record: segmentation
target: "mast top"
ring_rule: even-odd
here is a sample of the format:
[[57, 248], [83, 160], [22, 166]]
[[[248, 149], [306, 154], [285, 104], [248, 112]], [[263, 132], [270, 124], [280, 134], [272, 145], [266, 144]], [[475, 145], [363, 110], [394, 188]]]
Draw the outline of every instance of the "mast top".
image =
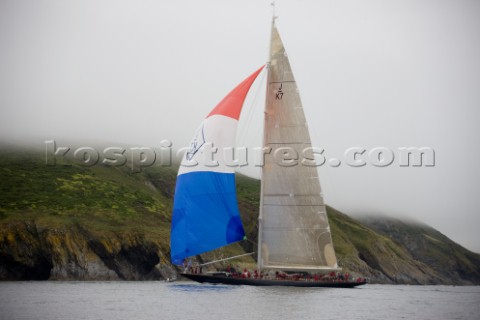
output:
[[275, 1], [273, 1], [272, 3], [271, 1], [272, 11], [272, 24], [274, 24], [276, 18], [278, 18], [275, 14]]

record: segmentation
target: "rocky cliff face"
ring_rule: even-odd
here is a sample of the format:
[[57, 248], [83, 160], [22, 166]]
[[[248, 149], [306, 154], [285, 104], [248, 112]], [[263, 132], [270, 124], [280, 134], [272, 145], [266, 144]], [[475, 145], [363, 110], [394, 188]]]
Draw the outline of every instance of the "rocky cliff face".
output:
[[63, 228], [51, 228], [39, 226], [34, 221], [10, 223], [4, 226], [0, 238], [0, 279], [7, 280], [140, 280], [157, 280], [175, 277], [175, 270], [169, 263], [165, 256], [165, 243], [146, 239], [144, 235], [132, 232], [119, 234], [113, 233], [107, 233], [101, 236], [95, 235], [79, 226], [70, 226]]
[[[129, 231], [125, 232], [93, 232], [79, 225], [68, 225], [54, 228], [32, 221], [2, 223], [0, 230], [0, 280], [151, 280], [176, 279], [178, 270], [169, 263], [168, 239], [156, 238], [142, 232]], [[373, 283], [430, 284], [450, 284], [463, 285], [480, 284], [479, 269], [479, 256], [462, 248], [440, 254], [419, 253], [419, 247], [431, 251], [435, 248], [418, 240], [406, 241], [396, 233], [391, 236], [382, 235], [329, 207], [329, 215], [334, 236], [334, 242], [339, 262], [346, 272], [367, 277]], [[225, 252], [209, 253], [208, 260], [222, 258]], [[408, 237], [416, 237], [417, 233], [408, 232]]]

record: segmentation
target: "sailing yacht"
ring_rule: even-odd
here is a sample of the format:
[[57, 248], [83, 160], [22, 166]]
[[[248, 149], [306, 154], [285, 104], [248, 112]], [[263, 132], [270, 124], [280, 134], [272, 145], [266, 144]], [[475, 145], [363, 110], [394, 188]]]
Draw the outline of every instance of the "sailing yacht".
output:
[[198, 282], [264, 286], [271, 285], [307, 287], [353, 287], [367, 283], [365, 279], [337, 278], [335, 273], [341, 270], [337, 263], [316, 166], [299, 162], [292, 165], [279, 165], [273, 155], [280, 153], [287, 156], [291, 153], [313, 159], [310, 136], [297, 85], [283, 44], [273, 18], [271, 30], [270, 57], [268, 64], [255, 71], [228, 94], [205, 118], [196, 133], [189, 150], [184, 157], [177, 176], [171, 231], [171, 262], [181, 266], [187, 258], [242, 240], [245, 234], [239, 212], [236, 195], [234, 170], [221, 158], [212, 163], [201, 162], [202, 150], [215, 147], [219, 150], [234, 146], [236, 130], [244, 100], [252, 84], [263, 69], [267, 67], [267, 83], [263, 143], [266, 151], [265, 162], [262, 168], [257, 256], [257, 270], [253, 276], [236, 276], [228, 271], [205, 274], [198, 272], [184, 272], [183, 276]]

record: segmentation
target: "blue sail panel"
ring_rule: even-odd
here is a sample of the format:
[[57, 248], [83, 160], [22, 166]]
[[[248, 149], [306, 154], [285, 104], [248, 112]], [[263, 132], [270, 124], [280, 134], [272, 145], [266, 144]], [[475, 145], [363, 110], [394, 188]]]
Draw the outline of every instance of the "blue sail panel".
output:
[[243, 239], [245, 234], [241, 221], [236, 196], [235, 177], [233, 173], [224, 173], [203, 171], [180, 174], [177, 179], [171, 233], [171, 259], [174, 264], [182, 264], [183, 260], [187, 257], [203, 253]]

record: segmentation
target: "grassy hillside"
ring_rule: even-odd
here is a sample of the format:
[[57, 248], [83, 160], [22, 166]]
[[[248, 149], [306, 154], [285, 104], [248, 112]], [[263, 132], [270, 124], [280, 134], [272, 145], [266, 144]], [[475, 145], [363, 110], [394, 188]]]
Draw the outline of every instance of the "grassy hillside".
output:
[[19, 152], [12, 150], [4, 150], [0, 155], [0, 218], [2, 222], [34, 219], [39, 222], [44, 221], [50, 225], [65, 225], [81, 223], [97, 231], [122, 229], [127, 225], [131, 228], [139, 228], [143, 230], [149, 226], [161, 229], [170, 218], [171, 206], [171, 201], [168, 197], [152, 188], [143, 175], [133, 174], [125, 167], [112, 168], [103, 166], [83, 167], [77, 165], [67, 166], [60, 165], [54, 166], [46, 166], [43, 157], [39, 153]]
[[[152, 167], [144, 169], [141, 173], [132, 173], [128, 167], [119, 167], [66, 165], [46, 166], [43, 155], [38, 153], [4, 148], [0, 153], [0, 279], [158, 279], [175, 277], [175, 268], [169, 263], [169, 232], [176, 174], [178, 169], [170, 167]], [[340, 265], [347, 271], [369, 277], [373, 282], [398, 283], [480, 283], [478, 272], [479, 255], [470, 252], [457, 245], [453, 246], [448, 238], [439, 236], [431, 227], [428, 232], [405, 228], [394, 234], [389, 234], [371, 224], [363, 224], [329, 207], [328, 210], [335, 248]], [[256, 250], [257, 224], [260, 185], [258, 180], [237, 175], [238, 200], [248, 240], [202, 255], [199, 259], [208, 260], [218, 259]], [[421, 247], [413, 250], [411, 244], [417, 241], [404, 243], [405, 235], [414, 239], [422, 232], [428, 236]], [[246, 257], [233, 262], [254, 267], [254, 257]], [[455, 275], [449, 276], [444, 270], [456, 270]], [[455, 269], [446, 269], [446, 265], [454, 265]]]
[[377, 217], [372, 216], [361, 218], [362, 224], [363, 223], [379, 233], [400, 244], [405, 248], [414, 259], [420, 261], [425, 264], [438, 271], [442, 278], [447, 278], [456, 283], [461, 283], [467, 279], [480, 279], [480, 255], [472, 252], [460, 246], [438, 231], [422, 223], [401, 221], [393, 218]]

